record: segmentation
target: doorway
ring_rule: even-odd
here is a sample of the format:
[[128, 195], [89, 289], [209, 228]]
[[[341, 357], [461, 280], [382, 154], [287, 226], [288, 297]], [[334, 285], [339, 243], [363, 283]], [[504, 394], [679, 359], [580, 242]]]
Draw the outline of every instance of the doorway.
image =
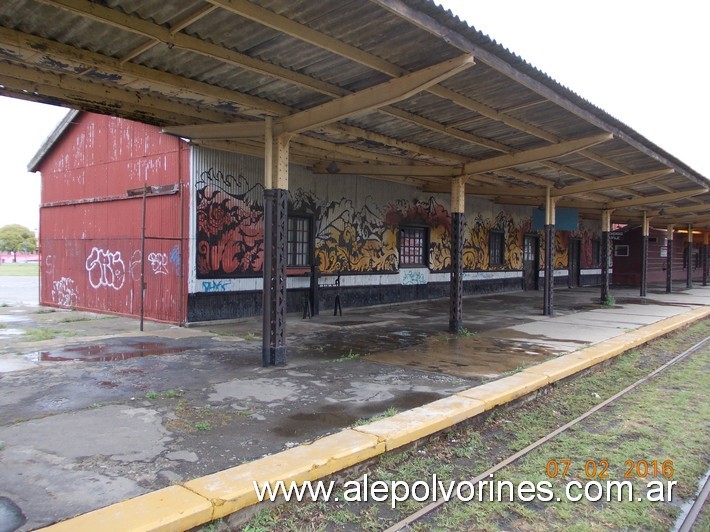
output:
[[535, 235], [525, 235], [523, 243], [523, 290], [539, 290], [539, 285], [540, 243], [539, 236]]

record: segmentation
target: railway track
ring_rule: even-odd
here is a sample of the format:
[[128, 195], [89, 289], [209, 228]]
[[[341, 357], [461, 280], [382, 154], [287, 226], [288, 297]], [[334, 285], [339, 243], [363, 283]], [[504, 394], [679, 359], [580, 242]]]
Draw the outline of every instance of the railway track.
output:
[[[490, 476], [521, 458], [571, 428], [633, 391], [637, 388], [690, 356], [707, 345], [710, 341], [710, 336], [693, 346], [627, 387], [597, 405], [571, 421], [561, 426], [505, 459], [469, 481], [474, 485], [489, 478]], [[699, 517], [704, 503], [710, 491], [710, 481], [706, 476], [706, 482], [698, 494], [694, 503], [684, 515], [681, 522], [677, 524], [677, 530], [684, 532], [692, 529], [694, 524]], [[441, 499], [427, 505], [387, 528], [385, 532], [393, 532], [405, 529], [410, 525], [422, 520], [440, 509], [450, 501], [446, 499]]]

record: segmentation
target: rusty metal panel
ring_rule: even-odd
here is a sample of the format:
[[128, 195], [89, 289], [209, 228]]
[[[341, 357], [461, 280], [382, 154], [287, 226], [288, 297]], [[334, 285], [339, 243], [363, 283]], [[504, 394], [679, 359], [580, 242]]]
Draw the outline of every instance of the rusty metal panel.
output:
[[[137, 316], [140, 310], [141, 239], [142, 231], [142, 196], [127, 197], [127, 189], [181, 183], [188, 170], [187, 147], [176, 138], [162, 135], [157, 128], [99, 115], [82, 114], [78, 124], [62, 138], [41, 165], [44, 205], [53, 201], [64, 201], [70, 204], [42, 208], [40, 212], [41, 270], [41, 304]], [[180, 203], [184, 187], [176, 187], [179, 193], [146, 197], [145, 316], [149, 319], [178, 323], [184, 321], [183, 278], [184, 232], [181, 227], [185, 222]]]

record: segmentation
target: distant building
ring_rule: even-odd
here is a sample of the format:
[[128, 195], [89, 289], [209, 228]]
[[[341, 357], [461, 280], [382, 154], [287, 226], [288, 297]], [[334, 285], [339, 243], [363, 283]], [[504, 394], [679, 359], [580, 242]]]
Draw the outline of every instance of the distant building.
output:
[[[630, 226], [612, 233], [611, 252], [614, 267], [612, 281], [615, 286], [637, 287], [641, 285], [642, 251], [642, 234], [640, 226]], [[687, 282], [687, 268], [691, 268], [692, 281], [700, 283], [703, 279], [703, 266], [702, 262], [703, 236], [699, 233], [694, 235], [692, 252], [688, 261], [688, 229], [679, 229], [674, 231], [672, 241], [672, 278], [674, 282]], [[648, 283], [655, 284], [665, 284], [667, 279], [668, 258], [668, 245], [667, 230], [661, 230], [651, 227], [649, 233], [648, 256]]]

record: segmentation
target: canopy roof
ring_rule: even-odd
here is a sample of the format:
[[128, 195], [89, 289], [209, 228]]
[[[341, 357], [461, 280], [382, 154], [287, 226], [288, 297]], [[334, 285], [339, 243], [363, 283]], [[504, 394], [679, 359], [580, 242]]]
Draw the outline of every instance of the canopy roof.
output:
[[596, 217], [602, 209], [612, 209], [615, 222], [638, 221], [645, 210], [655, 223], [690, 223], [703, 227], [710, 224], [710, 196], [707, 179], [624, 124], [583, 99], [429, 0], [128, 0], [4, 0], [0, 5], [0, 94], [116, 115], [161, 126], [167, 131], [207, 146], [263, 156], [265, 118], [270, 117], [276, 131], [291, 134], [290, 159], [324, 174], [358, 174], [412, 184], [428, 191], [449, 192], [452, 178], [465, 178], [467, 193], [489, 197], [500, 203], [539, 205], [548, 187], [560, 206], [578, 207], [583, 214]]

